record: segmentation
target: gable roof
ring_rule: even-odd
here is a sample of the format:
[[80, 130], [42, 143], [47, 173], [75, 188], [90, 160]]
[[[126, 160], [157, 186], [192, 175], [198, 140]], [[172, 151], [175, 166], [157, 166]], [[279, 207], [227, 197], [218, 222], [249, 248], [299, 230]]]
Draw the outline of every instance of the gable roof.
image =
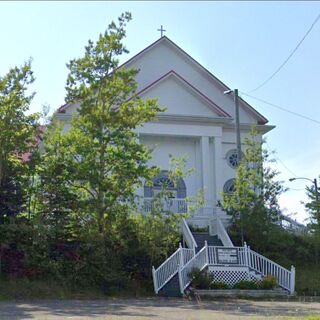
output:
[[226, 118], [231, 118], [231, 116], [221, 108], [209, 98], [201, 92], [180, 75], [176, 72], [173, 70], [171, 70], [165, 74], [158, 79], [147, 86], [141, 90], [137, 93], [138, 96], [146, 92], [161, 82], [165, 80], [171, 76], [173, 76], [181, 82], [186, 86], [194, 93], [207, 103], [219, 116]]
[[[232, 90], [225, 84], [215, 76], [207, 69], [180, 47], [166, 36], [163, 36], [157, 40], [138, 53], [118, 67], [120, 68], [130, 63], [139, 58], [144, 54], [161, 43], [166, 42], [181, 53], [185, 57], [199, 68], [217, 83], [220, 85], [223, 91]], [[254, 115], [257, 119], [259, 124], [264, 124], [268, 123], [268, 119], [266, 118], [251, 106], [250, 104], [240, 97], [239, 96], [239, 100], [243, 107], [250, 113]]]
[[[161, 43], [166, 42], [178, 51], [190, 61], [194, 64], [211, 78], [218, 84], [220, 85], [223, 91], [232, 90], [220, 80], [216, 77], [207, 69], [203, 66], [180, 47], [171, 40], [166, 36], [163, 36], [157, 40], [138, 53], [122, 64], [116, 69], [118, 69], [127, 65], [139, 58], [144, 54]], [[259, 125], [263, 125], [269, 122], [267, 118], [266, 118], [256, 110], [252, 106], [239, 96], [239, 100], [241, 105], [251, 114], [256, 118]], [[57, 113], [65, 113], [65, 110], [69, 107], [70, 103], [67, 103], [58, 108]], [[231, 116], [228, 114], [215, 104], [213, 101], [206, 97], [208, 99], [217, 107], [224, 113], [229, 117]], [[204, 96], [203, 94], [189, 83], [187, 83], [191, 86]], [[160, 81], [159, 79], [154, 82]], [[187, 82], [184, 78], [183, 81]]]

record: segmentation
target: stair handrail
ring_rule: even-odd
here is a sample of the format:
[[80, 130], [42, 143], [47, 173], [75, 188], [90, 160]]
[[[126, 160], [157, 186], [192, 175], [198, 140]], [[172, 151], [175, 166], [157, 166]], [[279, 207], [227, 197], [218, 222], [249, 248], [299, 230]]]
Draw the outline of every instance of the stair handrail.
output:
[[181, 262], [181, 247], [180, 247], [170, 256], [156, 269], [152, 266], [152, 273], [153, 277], [154, 289], [155, 293], [157, 294], [164, 285], [177, 273], [179, 266]]
[[182, 219], [182, 232], [184, 240], [186, 243], [188, 247], [188, 248], [193, 249], [197, 248], [198, 246], [188, 225], [185, 219], [183, 217]]
[[155, 293], [158, 294], [162, 287], [172, 279], [181, 267], [182, 267], [187, 263], [194, 257], [195, 253], [194, 249], [183, 248], [180, 242], [178, 249], [170, 256], [156, 269], [152, 266], [152, 273]]
[[271, 275], [277, 278], [278, 285], [286, 289], [292, 294], [294, 293], [295, 285], [295, 269], [292, 265], [291, 270], [289, 270], [276, 263], [264, 256], [247, 247], [248, 264], [250, 268], [260, 273], [264, 276]]
[[216, 217], [217, 229], [217, 235], [218, 237], [221, 241], [223, 245], [224, 246], [228, 247], [232, 247], [234, 246], [223, 224], [219, 217]]
[[191, 282], [192, 280], [189, 276], [190, 271], [194, 268], [196, 268], [200, 269], [200, 271], [204, 269], [208, 264], [208, 246], [206, 240], [203, 248], [190, 260], [186, 263], [183, 267], [179, 268], [179, 280], [180, 290], [181, 294], [183, 294], [185, 289], [186, 289]]

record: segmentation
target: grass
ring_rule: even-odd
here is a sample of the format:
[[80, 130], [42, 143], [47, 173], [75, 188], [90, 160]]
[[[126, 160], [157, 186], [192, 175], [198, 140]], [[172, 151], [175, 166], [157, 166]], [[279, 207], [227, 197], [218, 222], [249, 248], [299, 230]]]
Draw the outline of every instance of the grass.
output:
[[11, 279], [4, 277], [0, 277], [0, 300], [22, 300], [45, 299], [104, 299], [107, 297], [128, 298], [139, 297], [146, 297], [153, 295], [153, 291], [147, 290], [150, 289], [141, 287], [137, 288], [128, 288], [124, 289], [114, 288], [108, 288], [108, 292], [104, 292], [105, 289], [92, 287], [73, 287], [66, 282], [56, 281], [52, 279], [35, 279], [21, 278]]

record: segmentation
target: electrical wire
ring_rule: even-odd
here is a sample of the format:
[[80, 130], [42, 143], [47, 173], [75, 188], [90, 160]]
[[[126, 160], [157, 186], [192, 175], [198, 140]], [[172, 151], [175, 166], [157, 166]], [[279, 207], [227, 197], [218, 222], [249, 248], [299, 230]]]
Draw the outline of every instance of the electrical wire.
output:
[[320, 14], [318, 14], [318, 15], [310, 27], [299, 42], [293, 50], [280, 66], [277, 68], [275, 72], [270, 75], [267, 79], [258, 86], [252, 90], [247, 93], [251, 93], [255, 91], [256, 91], [262, 87], [270, 81], [286, 64], [298, 49], [311, 31], [320, 18]]
[[[297, 176], [292, 170], [288, 168], [285, 164], [277, 155], [276, 153], [275, 158], [276, 161], [279, 161], [280, 164], [291, 174], [295, 177], [297, 177]], [[266, 140], [265, 143], [270, 153], [271, 151], [272, 153], [272, 150], [268, 143], [267, 142]]]
[[294, 112], [288, 109], [272, 103], [257, 97], [251, 95], [243, 92], [241, 92], [241, 94], [256, 100], [268, 105], [272, 106], [281, 110], [289, 113], [302, 118], [306, 120], [308, 120], [320, 125], [320, 121], [313, 119], [309, 117], [296, 112]]

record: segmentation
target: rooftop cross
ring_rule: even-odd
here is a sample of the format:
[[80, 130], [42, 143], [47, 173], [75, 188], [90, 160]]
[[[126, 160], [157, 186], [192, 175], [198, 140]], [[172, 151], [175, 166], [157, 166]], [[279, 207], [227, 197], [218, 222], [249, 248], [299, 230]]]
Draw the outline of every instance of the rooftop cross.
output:
[[161, 32], [161, 37], [163, 37], [163, 33], [167, 30], [163, 29], [163, 28], [162, 24], [160, 29], [158, 29], [156, 30]]

